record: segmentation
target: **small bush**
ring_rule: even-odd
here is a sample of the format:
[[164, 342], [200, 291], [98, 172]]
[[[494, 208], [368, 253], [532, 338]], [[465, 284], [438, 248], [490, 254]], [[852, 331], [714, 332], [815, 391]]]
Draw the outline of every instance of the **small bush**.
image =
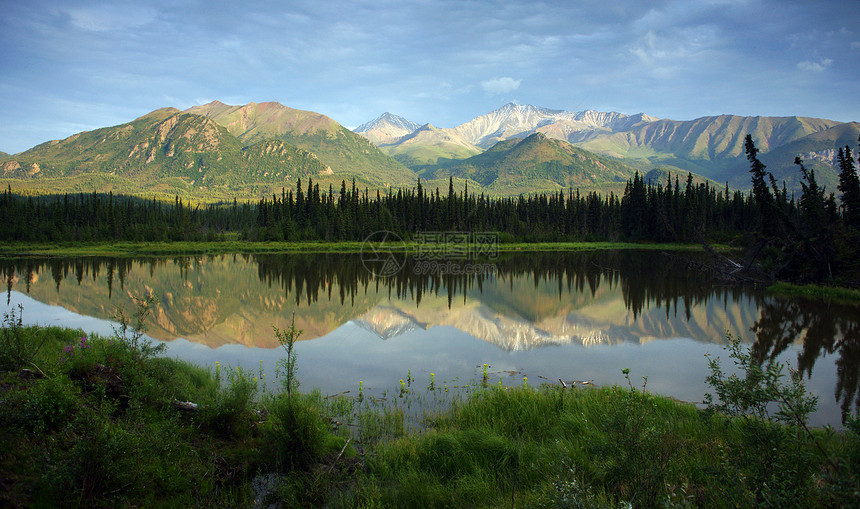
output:
[[202, 418], [208, 429], [215, 431], [225, 436], [243, 436], [247, 434], [254, 413], [253, 398], [257, 392], [257, 382], [239, 367], [230, 374], [229, 382], [226, 387], [216, 392], [214, 399], [202, 402]]
[[77, 332], [72, 330], [55, 327], [23, 326], [23, 307], [19, 305], [16, 312], [14, 308], [4, 315], [2, 325], [0, 325], [0, 371], [9, 370], [17, 371], [25, 368], [34, 369], [41, 372], [46, 351], [50, 351], [58, 342], [66, 340]]
[[33, 381], [31, 385], [23, 390], [18, 390], [11, 393], [3, 418], [7, 419], [29, 431], [39, 433], [52, 432], [60, 429], [72, 419], [79, 406], [78, 392], [67, 378], [58, 376]]
[[733, 418], [727, 423], [739, 437], [739, 443], [728, 446], [725, 459], [729, 477], [734, 479], [733, 484], [722, 487], [723, 495], [735, 504], [774, 507], [804, 507], [812, 502], [814, 476], [819, 470], [822, 458], [814, 453], [815, 438], [806, 426], [807, 416], [816, 409], [816, 398], [807, 394], [799, 373], [789, 369], [791, 379], [786, 383], [782, 364], [773, 362], [763, 365], [756, 363], [749, 350], [741, 345], [740, 340], [729, 336], [729, 344], [727, 348], [740, 374], [725, 375], [718, 359], [709, 359], [710, 374], [706, 380], [719, 397], [716, 401], [710, 393], [704, 398], [710, 412], [719, 412]]
[[860, 507], [860, 415], [846, 416], [845, 423], [845, 429], [842, 433], [834, 434], [828, 438], [835, 439], [829, 449], [838, 452], [838, 461], [837, 465], [826, 470], [825, 480], [827, 484], [825, 488], [825, 499], [831, 507]]
[[344, 439], [335, 436], [331, 433], [329, 420], [321, 414], [316, 404], [307, 397], [295, 395], [291, 397], [282, 394], [269, 399], [266, 403], [269, 413], [262, 428], [264, 438], [271, 446], [271, 462], [279, 468], [298, 469], [305, 469], [344, 444]]
[[53, 493], [56, 500], [78, 501], [76, 505], [87, 506], [96, 505], [97, 500], [100, 506], [112, 498], [129, 495], [133, 490], [129, 489], [139, 482], [140, 468], [135, 451], [142, 446], [136, 442], [139, 438], [132, 435], [120, 425], [112, 422], [94, 409], [88, 409], [78, 414], [62, 438], [64, 442], [56, 460], [51, 463], [44, 477], [48, 489]]

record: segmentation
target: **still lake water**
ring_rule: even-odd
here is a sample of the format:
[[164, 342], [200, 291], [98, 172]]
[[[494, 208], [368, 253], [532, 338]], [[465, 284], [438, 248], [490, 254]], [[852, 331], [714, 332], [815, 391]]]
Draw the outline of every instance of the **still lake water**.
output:
[[652, 251], [592, 251], [572, 252], [503, 253], [476, 274], [441, 274], [406, 258], [403, 268], [389, 277], [373, 277], [358, 254], [246, 255], [138, 259], [86, 258], [0, 259], [0, 267], [8, 292], [0, 308], [5, 313], [22, 304], [24, 322], [68, 326], [109, 335], [116, 310], [134, 311], [134, 298], [153, 293], [161, 302], [147, 325], [148, 336], [168, 344], [167, 354], [207, 366], [239, 366], [274, 378], [276, 360], [283, 356], [271, 327], [287, 328], [292, 314], [303, 333], [297, 346], [299, 378], [303, 389], [319, 388], [324, 394], [355, 393], [360, 380], [368, 393], [395, 391], [410, 372], [418, 386], [426, 386], [434, 372], [436, 385], [466, 383], [477, 378], [486, 362], [492, 383], [519, 384], [526, 375], [530, 384], [585, 381], [599, 385], [626, 384], [621, 369], [630, 368], [632, 381], [639, 386], [647, 376], [647, 390], [698, 403], [707, 390], [707, 353], [721, 357], [727, 368], [726, 332], [750, 344], [757, 359], [785, 361], [803, 373], [810, 391], [819, 396], [819, 410], [811, 419], [813, 425], [840, 425], [842, 411], [855, 409], [860, 381], [860, 311], [857, 307], [766, 296], [754, 288], [714, 284], [688, 262], [702, 255], [669, 255]]

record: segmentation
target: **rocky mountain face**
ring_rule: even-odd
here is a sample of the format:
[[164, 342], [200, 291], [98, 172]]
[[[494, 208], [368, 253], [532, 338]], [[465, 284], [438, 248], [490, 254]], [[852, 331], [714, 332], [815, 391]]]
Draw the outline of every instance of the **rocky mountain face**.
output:
[[600, 112], [589, 110], [578, 112], [570, 112], [562, 110], [553, 110], [534, 106], [509, 103], [499, 109], [471, 120], [452, 129], [456, 133], [463, 138], [483, 148], [488, 148], [500, 141], [515, 137], [525, 137], [536, 132], [541, 132], [551, 137], [568, 141], [571, 134], [582, 131], [608, 131], [623, 130], [643, 122], [649, 122], [657, 119], [643, 114], [631, 116], [613, 112]]
[[762, 155], [761, 159], [778, 180], [785, 180], [790, 188], [795, 189], [799, 187], [800, 174], [797, 167], [793, 163], [795, 155], [803, 159], [806, 167], [814, 169], [819, 184], [826, 186], [826, 192], [836, 192], [838, 197], [837, 185], [839, 181], [836, 163], [836, 155], [839, 148], [849, 147], [853, 153], [855, 162], [858, 157], [858, 137], [860, 137], [860, 123], [855, 122], [836, 125], [811, 134], [777, 147], [767, 153]]
[[290, 108], [275, 102], [251, 103], [241, 106], [231, 106], [216, 101], [203, 105], [190, 108], [187, 112], [206, 116], [225, 128], [247, 146], [265, 140], [277, 139], [313, 153], [330, 169], [333, 181], [348, 180], [354, 177], [359, 181], [374, 186], [407, 186], [414, 181], [414, 173], [400, 163], [384, 154], [373, 144], [363, 137], [345, 128], [327, 116], [318, 113]]
[[[743, 141], [747, 133], [751, 135], [770, 169], [779, 180], [786, 180], [790, 188], [799, 188], [799, 173], [793, 163], [795, 155], [803, 156], [815, 170], [819, 181], [833, 190], [838, 179], [833, 155], [838, 147], [856, 146], [859, 123], [842, 123], [830, 120], [805, 117], [744, 117], [733, 115], [709, 116], [687, 121], [660, 119], [641, 113], [633, 115], [589, 110], [573, 112], [510, 103], [501, 108], [453, 128], [436, 130], [450, 139], [485, 150], [502, 141], [528, 137], [538, 132], [551, 139], [562, 140], [599, 155], [616, 159], [639, 170], [648, 171], [658, 167], [677, 172], [690, 172], [738, 188], [749, 187], [748, 167], [743, 150]], [[439, 142], [426, 142], [415, 132], [379, 146], [412, 167], [437, 164], [439, 157], [459, 158], [450, 150], [446, 156], [436, 154], [437, 162], [428, 157], [408, 159], [407, 155], [425, 153]]]
[[52, 185], [58, 182], [78, 182], [96, 177], [109, 177], [120, 192], [184, 192], [192, 188], [202, 193], [240, 192], [249, 187], [264, 185], [289, 185], [295, 177], [326, 175], [332, 170], [320, 161], [315, 154], [277, 140], [265, 141], [246, 146], [225, 128], [206, 116], [166, 108], [152, 112], [126, 124], [77, 134], [65, 139], [45, 143], [8, 159], [0, 164], [0, 176], [26, 180], [51, 179]]
[[79, 133], [68, 138], [44, 143], [22, 153], [0, 159], [0, 179], [15, 179], [15, 187], [31, 186], [44, 192], [113, 191], [131, 194], [189, 194], [209, 198], [256, 197], [284, 187], [293, 187], [298, 177], [312, 177], [319, 183], [337, 183], [355, 178], [358, 183], [373, 187], [411, 185], [414, 173], [367, 141], [323, 115], [286, 107], [277, 103], [252, 103], [242, 106], [231, 106], [216, 101], [182, 111], [172, 108], [162, 108], [125, 124]]
[[413, 132], [420, 128], [421, 125], [396, 115], [386, 112], [370, 122], [365, 123], [353, 130], [353, 132], [360, 134], [376, 145], [389, 144], [400, 138]]

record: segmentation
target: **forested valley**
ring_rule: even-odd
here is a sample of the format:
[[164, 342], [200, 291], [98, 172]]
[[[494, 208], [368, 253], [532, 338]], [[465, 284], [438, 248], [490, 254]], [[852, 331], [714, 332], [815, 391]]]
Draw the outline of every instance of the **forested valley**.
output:
[[497, 198], [455, 189], [452, 179], [446, 191], [425, 189], [419, 179], [416, 188], [369, 192], [343, 180], [339, 189], [322, 189], [309, 178], [255, 203], [190, 204], [177, 196], [173, 203], [104, 193], [25, 196], [7, 188], [0, 197], [0, 238], [6, 242], [219, 241], [229, 238], [250, 241], [361, 241], [374, 231], [391, 231], [407, 242], [418, 232], [498, 232], [501, 242], [557, 242], [602, 241], [724, 244], [744, 249], [743, 271], [754, 271], [759, 278], [858, 286], [860, 279], [860, 183], [850, 147], [839, 148], [840, 183], [836, 192], [819, 187], [813, 170], [808, 170], [798, 158], [795, 162], [803, 178], [800, 196], [788, 192], [761, 163], [750, 135], [745, 144], [753, 188], [748, 192], [694, 182], [691, 173], [684, 182], [676, 176], [661, 183], [646, 182], [638, 174], [628, 181], [623, 195], [580, 194], [577, 189], [509, 198]]

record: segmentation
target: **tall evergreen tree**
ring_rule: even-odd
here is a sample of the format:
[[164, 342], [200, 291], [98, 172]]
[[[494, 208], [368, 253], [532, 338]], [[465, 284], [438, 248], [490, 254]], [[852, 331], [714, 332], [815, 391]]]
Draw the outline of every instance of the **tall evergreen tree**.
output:
[[852, 152], [849, 146], [846, 146], [844, 150], [840, 148], [837, 155], [837, 161], [840, 169], [838, 190], [842, 193], [841, 198], [843, 213], [843, 219], [847, 228], [852, 229], [860, 229], [860, 179], [857, 174], [854, 164]]
[[753, 196], [760, 212], [760, 221], [759, 234], [765, 237], [778, 235], [780, 230], [775, 196], [771, 192], [766, 181], [767, 176], [774, 182], [773, 175], [766, 171], [766, 167], [757, 157], [758, 150], [755, 145], [750, 134], [745, 137], [745, 152], [750, 164], [750, 170], [753, 189]]

